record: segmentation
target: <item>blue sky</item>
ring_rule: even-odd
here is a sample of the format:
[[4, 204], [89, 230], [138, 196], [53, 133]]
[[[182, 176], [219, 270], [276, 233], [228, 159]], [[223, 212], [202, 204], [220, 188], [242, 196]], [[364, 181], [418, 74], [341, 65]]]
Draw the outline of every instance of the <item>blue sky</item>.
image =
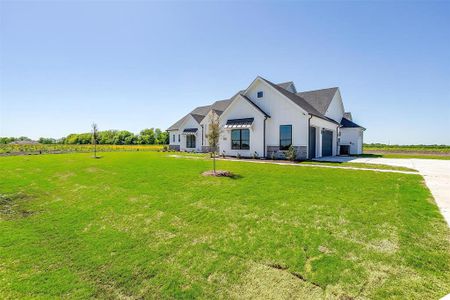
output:
[[367, 128], [365, 142], [450, 144], [450, 2], [266, 2], [230, 2], [70, 1], [4, 1], [0, 3], [0, 136], [61, 137], [73, 132], [88, 132], [93, 121], [102, 129], [125, 129], [135, 132], [148, 127], [166, 128], [194, 107], [230, 97], [240, 89], [246, 88], [256, 76], [260, 75], [274, 82], [295, 81], [298, 91], [340, 86], [346, 110], [353, 112], [354, 120]]

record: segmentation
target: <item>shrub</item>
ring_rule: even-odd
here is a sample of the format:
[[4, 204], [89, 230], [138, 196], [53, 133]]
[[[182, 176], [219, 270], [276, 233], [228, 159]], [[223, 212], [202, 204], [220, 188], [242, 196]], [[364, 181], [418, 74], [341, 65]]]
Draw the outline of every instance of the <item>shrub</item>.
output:
[[292, 161], [296, 160], [297, 154], [296, 148], [295, 147], [291, 145], [288, 150], [286, 156], [288, 159], [288, 160]]
[[275, 155], [275, 151], [272, 151], [271, 155], [271, 159], [274, 160], [275, 160], [276, 156]]

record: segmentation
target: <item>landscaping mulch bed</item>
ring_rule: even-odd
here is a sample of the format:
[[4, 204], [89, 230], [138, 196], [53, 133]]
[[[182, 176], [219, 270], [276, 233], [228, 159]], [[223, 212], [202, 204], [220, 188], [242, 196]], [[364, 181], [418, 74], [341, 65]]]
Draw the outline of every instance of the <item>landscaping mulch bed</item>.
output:
[[203, 176], [207, 176], [222, 177], [233, 177], [234, 175], [234, 174], [228, 171], [224, 170], [216, 170], [216, 172], [212, 171], [214, 170], [210, 170], [202, 173]]

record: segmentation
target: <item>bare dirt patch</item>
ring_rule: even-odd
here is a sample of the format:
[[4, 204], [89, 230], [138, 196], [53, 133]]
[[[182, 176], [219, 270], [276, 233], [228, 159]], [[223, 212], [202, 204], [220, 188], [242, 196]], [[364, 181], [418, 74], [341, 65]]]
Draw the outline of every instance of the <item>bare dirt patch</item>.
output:
[[66, 180], [76, 175], [74, 174], [76, 173], [70, 172], [64, 172], [60, 173], [57, 173], [55, 176], [60, 179], [62, 180]]
[[24, 208], [23, 205], [27, 201], [31, 199], [28, 195], [21, 193], [10, 195], [4, 195], [0, 194], [0, 219], [7, 220], [30, 217], [35, 212]]
[[249, 266], [249, 269], [242, 279], [240, 284], [233, 289], [230, 296], [233, 298], [246, 299], [323, 299], [324, 294], [322, 289], [304, 280], [299, 280], [298, 276], [284, 270], [283, 271], [283, 266], [273, 266], [267, 266], [254, 263]]

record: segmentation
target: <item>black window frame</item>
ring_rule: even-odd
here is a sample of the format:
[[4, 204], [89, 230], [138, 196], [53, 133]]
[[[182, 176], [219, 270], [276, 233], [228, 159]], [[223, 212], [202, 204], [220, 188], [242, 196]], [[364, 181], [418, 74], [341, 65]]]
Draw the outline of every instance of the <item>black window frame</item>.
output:
[[264, 92], [262, 91], [258, 91], [257, 94], [257, 98], [263, 98], [264, 94]]
[[181, 141], [181, 136], [182, 135], [178, 134], [178, 143], [182, 142]]
[[[292, 147], [292, 125], [280, 125], [279, 134], [279, 149], [285, 151], [283, 150], [288, 150], [291, 145]], [[290, 138], [282, 138], [282, 128], [283, 128], [286, 127], [290, 128]], [[284, 143], [281, 142], [283, 141], [290, 141], [290, 143], [288, 145]]]
[[[231, 149], [234, 150], [250, 150], [250, 130], [248, 129], [232, 129], [230, 134], [231, 136]], [[239, 132], [239, 139], [233, 139], [233, 132]], [[248, 139], [243, 139], [243, 135], [242, 132], [244, 131], [248, 132]], [[237, 141], [237, 143], [236, 143], [233, 141]]]
[[194, 135], [188, 134], [190, 135], [186, 135], [186, 148], [191, 149], [197, 148], [196, 147], [196, 136]]

